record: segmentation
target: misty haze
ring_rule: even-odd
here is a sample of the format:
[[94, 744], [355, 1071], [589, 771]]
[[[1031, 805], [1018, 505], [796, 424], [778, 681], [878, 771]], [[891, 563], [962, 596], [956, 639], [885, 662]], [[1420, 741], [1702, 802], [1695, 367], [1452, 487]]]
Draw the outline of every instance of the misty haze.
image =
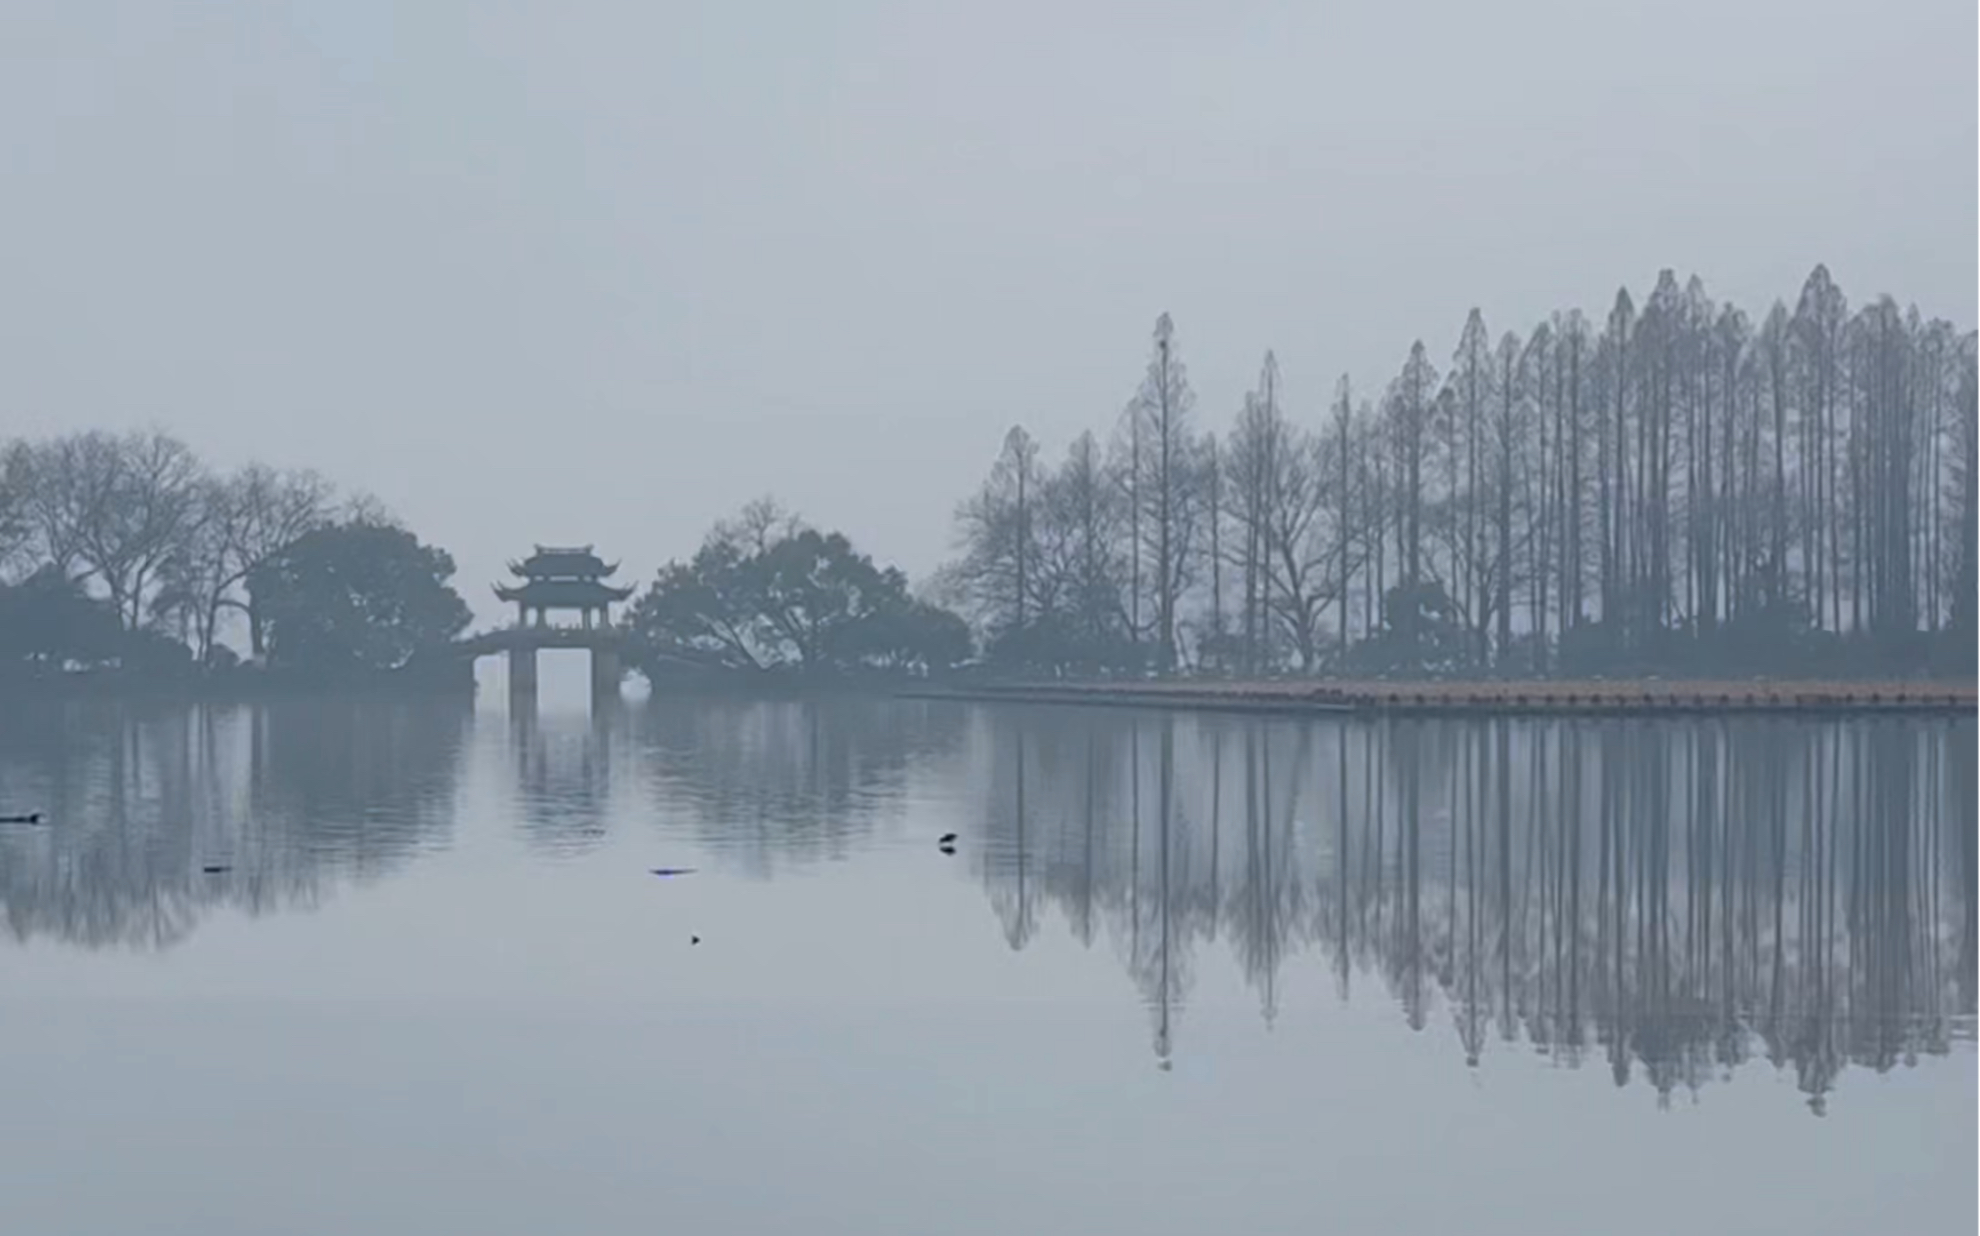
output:
[[1975, 722], [1980, 573], [1980, 128], [1972, 6], [1431, 4], [782, 5], [154, 4], [112, 0], [0, 10], [0, 1093], [0, 1232], [1548, 1232], [1973, 1231], [1980, 844]]

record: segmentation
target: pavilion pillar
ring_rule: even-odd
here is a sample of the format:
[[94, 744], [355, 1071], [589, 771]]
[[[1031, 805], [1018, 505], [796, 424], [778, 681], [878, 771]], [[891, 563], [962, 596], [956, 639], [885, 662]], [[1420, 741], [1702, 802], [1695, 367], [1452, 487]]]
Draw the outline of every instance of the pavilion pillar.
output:
[[538, 681], [536, 651], [533, 647], [518, 646], [508, 649], [509, 681], [509, 696], [512, 713], [534, 712]]
[[621, 666], [619, 652], [616, 647], [599, 643], [592, 646], [590, 653], [591, 675], [591, 696], [594, 709], [611, 705], [620, 700]]

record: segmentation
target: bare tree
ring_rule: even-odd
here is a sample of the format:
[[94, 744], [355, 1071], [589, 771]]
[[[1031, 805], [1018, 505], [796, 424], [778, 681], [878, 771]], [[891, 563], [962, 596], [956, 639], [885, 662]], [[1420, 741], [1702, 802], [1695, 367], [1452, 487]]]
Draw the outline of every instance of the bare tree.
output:
[[[1882, 297], [1852, 317], [1825, 269], [1815, 269], [1791, 314], [1778, 303], [1757, 329], [1737, 307], [1713, 302], [1700, 279], [1661, 270], [1640, 311], [1628, 288], [1618, 289], [1599, 335], [1577, 311], [1555, 314], [1525, 337], [1489, 341], [1481, 311], [1470, 314], [1443, 382], [1419, 343], [1360, 430], [1344, 384], [1324, 421], [1306, 432], [1287, 418], [1271, 357], [1219, 450], [1213, 484], [1190, 505], [1182, 501], [1196, 448], [1162, 392], [1179, 388], [1158, 331], [1157, 360], [1123, 423], [1123, 453], [1115, 471], [1126, 516], [1127, 625], [1149, 637], [1172, 666], [1177, 608], [1185, 600], [1207, 610], [1210, 632], [1230, 630], [1235, 661], [1253, 672], [1284, 661], [1317, 667], [1323, 628], [1348, 642], [1359, 603], [1369, 632], [1393, 626], [1391, 584], [1405, 588], [1423, 620], [1465, 628], [1461, 651], [1444, 632], [1443, 663], [1500, 664], [1525, 642], [1537, 671], [1562, 658], [1584, 669], [1688, 663], [1695, 657], [1790, 656], [1808, 627], [1848, 638], [1851, 650], [1894, 656], [1913, 633], [1938, 631], [1950, 620], [1965, 539], [1959, 378], [1969, 342]], [[1178, 513], [1202, 516], [1208, 553], [1175, 551]], [[1209, 588], [1184, 578], [1190, 562], [1208, 563]], [[1385, 664], [1415, 661], [1401, 645], [1382, 654]]]
[[1486, 495], [1484, 474], [1489, 408], [1494, 397], [1492, 348], [1481, 310], [1474, 307], [1468, 314], [1453, 360], [1449, 381], [1456, 398], [1457, 418], [1447, 460], [1455, 467], [1458, 452], [1462, 453], [1462, 471], [1453, 475], [1446, 497], [1450, 505], [1447, 517], [1454, 599], [1473, 630], [1475, 660], [1482, 665], [1489, 659], [1485, 645], [1492, 602], [1491, 558], [1484, 546]]
[[1195, 559], [1193, 534], [1200, 522], [1198, 509], [1203, 477], [1202, 462], [1190, 428], [1194, 400], [1170, 318], [1165, 312], [1157, 320], [1148, 368], [1132, 410], [1135, 442], [1134, 509], [1138, 525], [1137, 562], [1147, 561], [1152, 577], [1156, 649], [1159, 663], [1166, 670], [1178, 665], [1178, 605], [1190, 585]]
[[1276, 359], [1268, 352], [1257, 389], [1247, 395], [1245, 409], [1233, 434], [1230, 452], [1231, 506], [1240, 535], [1238, 560], [1244, 569], [1247, 661], [1255, 668], [1273, 659], [1271, 650], [1281, 638], [1298, 656], [1302, 669], [1315, 669], [1321, 653], [1321, 621], [1327, 606], [1343, 595], [1345, 587], [1335, 569], [1337, 542], [1326, 536], [1321, 520], [1325, 509], [1325, 482], [1331, 475], [1319, 438], [1295, 425], [1283, 412]]
[[1324, 500], [1322, 478], [1325, 465], [1318, 442], [1308, 433], [1298, 432], [1295, 447], [1284, 459], [1277, 502], [1270, 514], [1268, 541], [1271, 554], [1267, 561], [1271, 611], [1299, 659], [1300, 668], [1309, 671], [1318, 667], [1321, 650], [1321, 626], [1325, 611], [1336, 595], [1332, 556], [1334, 543], [1323, 535], [1318, 520]]
[[1046, 517], [1055, 543], [1063, 547], [1064, 561], [1060, 573], [1076, 631], [1089, 640], [1103, 640], [1124, 627], [1121, 505], [1094, 436], [1087, 432], [1075, 440], [1047, 488]]
[[1786, 453], [1789, 440], [1787, 410], [1793, 397], [1790, 376], [1791, 354], [1791, 328], [1786, 307], [1776, 300], [1763, 325], [1756, 345], [1760, 355], [1764, 381], [1768, 395], [1772, 428], [1772, 473], [1770, 493], [1769, 552], [1766, 568], [1766, 607], [1778, 612], [1790, 604], [1788, 558], [1791, 538], [1790, 503]]
[[1254, 392], [1248, 392], [1222, 460], [1226, 475], [1224, 508], [1234, 526], [1234, 535], [1227, 543], [1232, 562], [1241, 572], [1240, 638], [1244, 670], [1256, 674], [1269, 655], [1265, 652], [1269, 631], [1266, 547], [1269, 508], [1274, 501], [1269, 480], [1277, 471], [1276, 455], [1284, 448], [1280, 427]]
[[1583, 373], [1589, 352], [1588, 323], [1582, 312], [1576, 310], [1555, 316], [1552, 333], [1554, 341], [1554, 396], [1558, 427], [1555, 437], [1561, 454], [1561, 484], [1558, 504], [1561, 626], [1562, 633], [1579, 629], [1585, 619], [1586, 537], [1589, 503], [1585, 483], [1588, 446], [1595, 436], [1585, 431], [1586, 410], [1583, 399]]
[[958, 571], [983, 623], [994, 633], [1023, 630], [1036, 614], [1038, 546], [1035, 504], [1042, 481], [1037, 444], [1021, 426], [1013, 426], [1006, 434], [1001, 452], [985, 484], [956, 514], [958, 546], [963, 552]]
[[1956, 489], [1959, 530], [1957, 538], [1949, 538], [1957, 546], [1950, 630], [1971, 650], [1976, 636], [1976, 587], [1980, 585], [1980, 541], [1976, 537], [1976, 529], [1980, 529], [1980, 373], [1976, 373], [1976, 339], [1970, 333], [1963, 342], [1956, 404], [1959, 428], [1959, 448], [1950, 483]]
[[[1496, 400], [1490, 426], [1491, 480], [1494, 538], [1488, 588], [1481, 590], [1491, 596], [1490, 608], [1495, 624], [1497, 655], [1503, 658], [1513, 639], [1512, 615], [1516, 552], [1525, 550], [1525, 544], [1514, 540], [1514, 514], [1516, 503], [1522, 503], [1520, 470], [1525, 462], [1525, 445], [1528, 439], [1527, 404], [1519, 390], [1518, 371], [1521, 347], [1518, 338], [1509, 332], [1500, 339], [1495, 366]], [[1481, 614], [1479, 624], [1482, 630], [1485, 618]]]
[[1391, 426], [1390, 438], [1401, 513], [1400, 549], [1403, 586], [1413, 588], [1422, 582], [1423, 511], [1426, 503], [1426, 465], [1432, 461], [1429, 430], [1438, 377], [1420, 341], [1415, 342], [1401, 372], [1391, 385], [1385, 412]]
[[716, 522], [709, 536], [709, 541], [733, 546], [746, 554], [762, 554], [781, 542], [806, 530], [807, 526], [801, 517], [786, 508], [774, 497], [765, 495], [748, 502], [736, 516]]
[[1332, 555], [1337, 543], [1325, 536], [1322, 524], [1328, 474], [1320, 437], [1291, 422], [1283, 410], [1276, 359], [1268, 352], [1254, 396], [1254, 427], [1262, 447], [1259, 545], [1266, 610], [1299, 659], [1300, 669], [1310, 671], [1318, 667], [1321, 650], [1321, 622], [1327, 606], [1338, 596]]
[[1525, 581], [1528, 586], [1527, 609], [1534, 651], [1528, 669], [1545, 672], [1551, 615], [1550, 592], [1556, 577], [1555, 559], [1562, 551], [1564, 453], [1561, 393], [1556, 362], [1556, 340], [1551, 323], [1539, 323], [1524, 342], [1508, 335], [1516, 354], [1509, 380], [1529, 413], [1536, 437], [1522, 483], [1522, 498], [1526, 516], [1524, 538], [1529, 558]]
[[1334, 592], [1339, 606], [1339, 648], [1344, 651], [1350, 640], [1350, 603], [1352, 575], [1359, 568], [1355, 502], [1357, 495], [1357, 428], [1354, 411], [1352, 384], [1345, 372], [1337, 382], [1328, 437], [1331, 448], [1330, 466], [1326, 470], [1333, 483], [1332, 503]]
[[178, 611], [189, 628], [196, 655], [203, 664], [212, 656], [224, 611], [238, 611], [246, 621], [250, 652], [257, 659], [265, 653], [265, 621], [252, 595], [242, 587], [253, 572], [304, 535], [330, 521], [334, 511], [332, 486], [311, 470], [283, 471], [253, 462], [229, 477], [204, 479], [197, 490], [196, 515], [185, 528], [165, 567], [170, 584], [160, 609]]
[[203, 469], [190, 450], [177, 439], [157, 431], [114, 436], [97, 430], [29, 446], [23, 471], [29, 514], [48, 560], [71, 578], [98, 581], [127, 630], [141, 627], [159, 571], [180, 546], [198, 516]]
[[1216, 435], [1205, 434], [1204, 447], [1206, 460], [1205, 481], [1207, 488], [1207, 544], [1205, 557], [1209, 578], [1209, 599], [1210, 613], [1207, 635], [1216, 651], [1217, 668], [1222, 671], [1226, 635], [1222, 532], [1226, 521], [1225, 517], [1222, 456]]
[[1841, 547], [1836, 532], [1836, 407], [1841, 384], [1847, 305], [1825, 266], [1817, 265], [1804, 284], [1792, 321], [1795, 365], [1800, 378], [1802, 500], [1804, 515], [1802, 564], [1811, 606], [1819, 623], [1827, 602], [1830, 630], [1841, 630]]
[[1619, 647], [1624, 640], [1626, 577], [1630, 570], [1628, 528], [1629, 512], [1627, 477], [1630, 456], [1628, 438], [1631, 381], [1630, 341], [1635, 321], [1635, 308], [1626, 288], [1619, 289], [1595, 352], [1605, 406], [1598, 419], [1598, 519], [1600, 538], [1600, 608], [1602, 621]]

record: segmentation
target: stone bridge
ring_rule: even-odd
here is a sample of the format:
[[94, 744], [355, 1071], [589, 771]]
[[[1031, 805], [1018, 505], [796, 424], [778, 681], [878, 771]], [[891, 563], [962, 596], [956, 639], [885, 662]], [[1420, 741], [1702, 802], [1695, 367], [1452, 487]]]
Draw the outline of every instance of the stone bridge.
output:
[[[528, 559], [509, 563], [509, 571], [522, 582], [493, 585], [498, 600], [515, 605], [516, 623], [467, 637], [455, 643], [459, 655], [471, 659], [503, 653], [508, 657], [511, 713], [534, 710], [537, 690], [537, 652], [546, 649], [581, 649], [589, 652], [593, 707], [618, 701], [625, 647], [624, 633], [611, 622], [611, 606], [628, 600], [634, 589], [604, 582], [617, 571], [617, 563], [602, 560], [591, 546], [536, 546]], [[548, 618], [552, 611], [579, 615], [574, 625], [553, 625]]]
[[509, 674], [509, 693], [512, 710], [524, 706], [533, 709], [538, 688], [537, 652], [549, 649], [572, 649], [589, 651], [591, 695], [594, 707], [618, 699], [623, 668], [624, 633], [610, 626], [592, 627], [533, 624], [498, 628], [470, 635], [455, 641], [452, 652], [471, 661], [486, 656], [507, 654]]

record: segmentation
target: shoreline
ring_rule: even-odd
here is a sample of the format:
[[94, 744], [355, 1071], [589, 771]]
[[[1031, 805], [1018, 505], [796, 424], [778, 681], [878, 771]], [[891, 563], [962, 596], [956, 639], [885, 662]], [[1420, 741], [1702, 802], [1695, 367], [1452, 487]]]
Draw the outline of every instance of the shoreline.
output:
[[[803, 701], [829, 698], [1188, 710], [1233, 713], [1356, 717], [1376, 715], [1554, 716], [1755, 715], [1796, 716], [1974, 716], [1980, 705], [1975, 683], [1922, 680], [1435, 680], [1199, 680], [926, 682], [913, 685], [882, 682], [681, 684], [655, 688], [648, 699], [682, 702]], [[299, 700], [473, 701], [480, 694], [473, 683], [421, 680], [222, 679], [172, 682], [95, 682], [0, 681], [0, 698], [12, 703], [248, 704]]]
[[428, 680], [398, 681], [372, 679], [330, 680], [315, 679], [235, 680], [221, 678], [174, 681], [114, 681], [69, 682], [45, 680], [0, 680], [0, 698], [9, 703], [251, 704], [301, 699], [470, 700], [476, 696], [475, 685]]
[[924, 688], [899, 693], [899, 698], [1098, 707], [1160, 708], [1226, 712], [1342, 716], [1388, 715], [1595, 716], [1689, 715], [1974, 715], [1980, 696], [1971, 682], [1898, 681], [1572, 680], [1548, 681], [1198, 681], [1131, 683], [1004, 683]]

